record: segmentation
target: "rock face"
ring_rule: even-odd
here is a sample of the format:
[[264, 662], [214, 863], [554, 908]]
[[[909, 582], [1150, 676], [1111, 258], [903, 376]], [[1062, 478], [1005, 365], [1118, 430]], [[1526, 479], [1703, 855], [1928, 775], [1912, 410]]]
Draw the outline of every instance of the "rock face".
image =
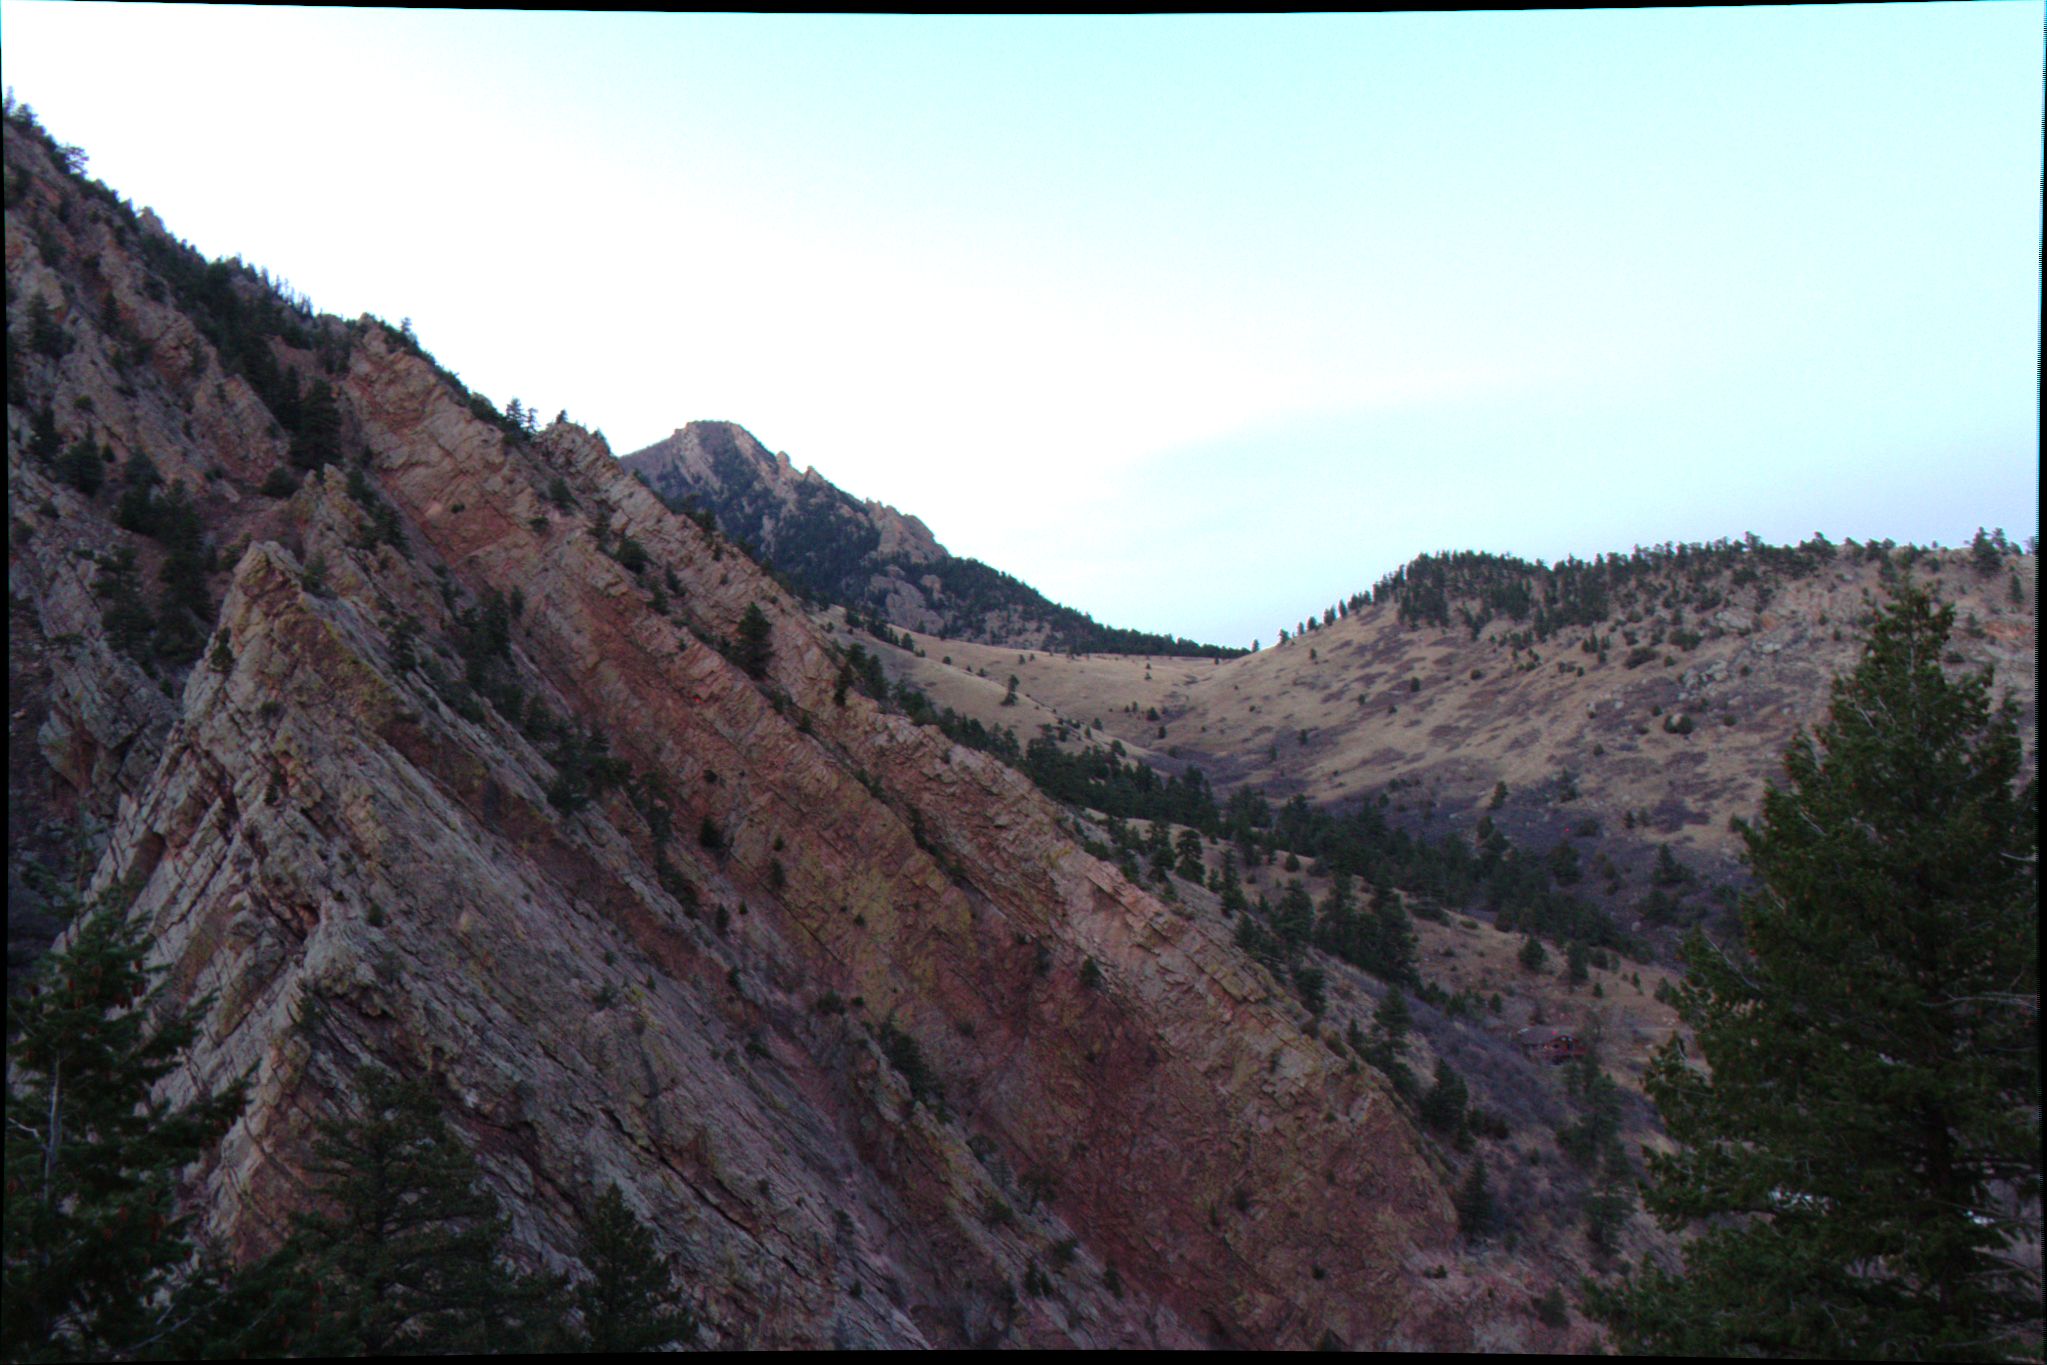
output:
[[1220, 652], [1190, 641], [1103, 627], [1081, 612], [1052, 603], [1027, 585], [976, 560], [951, 556], [920, 520], [874, 500], [857, 500], [809, 468], [798, 474], [787, 454], [771, 454], [749, 432], [729, 422], [697, 421], [677, 430], [670, 438], [625, 457], [623, 463], [671, 504], [692, 504], [711, 514], [720, 529], [756, 551], [810, 593], [873, 613], [901, 627], [962, 639], [1028, 649], [1125, 650], [1188, 655]]
[[[565, 1269], [596, 1194], [617, 1180], [693, 1293], [714, 1346], [1473, 1344], [1480, 1280], [1453, 1293], [1420, 1272], [1449, 1255], [1455, 1226], [1442, 1180], [1382, 1080], [1315, 1036], [1218, 929], [1158, 902], [1084, 851], [1022, 776], [839, 687], [841, 656], [795, 601], [725, 539], [670, 511], [578, 427], [521, 432], [384, 324], [297, 314], [244, 272], [204, 265], [115, 198], [62, 172], [45, 137], [7, 124], [9, 386], [11, 753], [46, 760], [42, 820], [9, 821], [12, 861], [36, 855], [32, 833], [78, 811], [105, 816], [93, 886], [129, 879], [180, 997], [215, 997], [174, 1095], [253, 1077], [253, 1099], [194, 1190], [211, 1237], [241, 1257], [269, 1248], [303, 1199], [311, 1131], [366, 1062], [433, 1078], [531, 1261]], [[213, 557], [206, 648], [184, 661], [121, 630], [101, 562], [135, 550], [147, 605], [167, 619], [167, 531], [139, 513], [137, 455], [189, 497]], [[748, 670], [734, 644], [751, 609], [768, 621], [770, 653]], [[943, 552], [909, 521], [900, 553]]]

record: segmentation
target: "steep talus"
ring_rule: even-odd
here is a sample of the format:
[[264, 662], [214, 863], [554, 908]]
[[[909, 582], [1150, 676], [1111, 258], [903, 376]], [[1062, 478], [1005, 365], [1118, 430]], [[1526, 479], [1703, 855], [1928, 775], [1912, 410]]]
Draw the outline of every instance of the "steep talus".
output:
[[[311, 318], [250, 341], [249, 280], [220, 274], [206, 325], [157, 316], [188, 296], [143, 220], [92, 199], [10, 124], [7, 173], [34, 197], [7, 222], [11, 328], [39, 298], [70, 336], [9, 374], [10, 583], [43, 690], [10, 724], [37, 734], [76, 801], [113, 819], [93, 886], [130, 881], [180, 998], [210, 1000], [202, 1033], [171, 1097], [251, 1077], [251, 1104], [205, 1169], [197, 1195], [210, 1236], [244, 1258], [273, 1245], [305, 1199], [313, 1123], [336, 1112], [364, 1062], [432, 1076], [532, 1261], [564, 1267], [595, 1196], [615, 1179], [675, 1260], [716, 1345], [1469, 1344], [1474, 1325], [1419, 1269], [1452, 1254], [1453, 1221], [1440, 1174], [1382, 1081], [1306, 1031], [1217, 927], [1161, 903], [1085, 852], [1022, 776], [842, 687], [843, 658], [780, 587], [722, 538], [669, 511], [581, 429], [518, 432], [382, 323]], [[108, 515], [137, 452], [189, 493], [220, 565], [203, 585], [218, 609], [196, 660], [119, 638], [86, 552], [138, 551], [150, 599], [163, 546]], [[113, 452], [101, 488], [51, 452], [37, 425]], [[749, 675], [743, 641], [757, 609], [772, 648]], [[331, 385], [332, 423], [309, 417], [317, 384]], [[288, 454], [311, 472], [270, 492]], [[291, 431], [259, 418], [266, 403], [294, 411]], [[231, 374], [211, 338], [243, 347]]]

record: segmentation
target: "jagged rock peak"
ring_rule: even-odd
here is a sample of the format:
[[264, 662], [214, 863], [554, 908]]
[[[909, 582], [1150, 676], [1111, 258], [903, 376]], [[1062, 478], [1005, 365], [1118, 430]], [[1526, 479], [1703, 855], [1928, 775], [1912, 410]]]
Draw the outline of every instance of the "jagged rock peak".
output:
[[[677, 429], [670, 438], [623, 458], [628, 467], [645, 474], [656, 490], [670, 497], [696, 496], [702, 501], [715, 501], [719, 496], [745, 498], [754, 489], [770, 490], [785, 505], [796, 501], [803, 486], [814, 496], [827, 496], [863, 513], [879, 535], [881, 554], [898, 554], [920, 563], [947, 555], [923, 521], [877, 499], [853, 499], [819, 474], [813, 464], [798, 472], [788, 452], [772, 452], [741, 424], [722, 420], [697, 420]], [[752, 528], [732, 527], [743, 538]]]

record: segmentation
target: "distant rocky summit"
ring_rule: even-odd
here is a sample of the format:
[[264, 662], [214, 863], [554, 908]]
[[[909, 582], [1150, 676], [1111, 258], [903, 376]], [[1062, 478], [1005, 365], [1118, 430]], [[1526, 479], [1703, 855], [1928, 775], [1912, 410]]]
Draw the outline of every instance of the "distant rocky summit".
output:
[[1243, 652], [1142, 631], [1105, 627], [1082, 612], [1051, 602], [1030, 586], [977, 560], [951, 555], [920, 519], [877, 501], [856, 499], [809, 468], [799, 473], [787, 454], [772, 454], [747, 430], [727, 421], [691, 422], [665, 440], [623, 458], [622, 463], [675, 509], [709, 514], [718, 528], [811, 594], [913, 629], [954, 639], [1032, 649], [1227, 657]]

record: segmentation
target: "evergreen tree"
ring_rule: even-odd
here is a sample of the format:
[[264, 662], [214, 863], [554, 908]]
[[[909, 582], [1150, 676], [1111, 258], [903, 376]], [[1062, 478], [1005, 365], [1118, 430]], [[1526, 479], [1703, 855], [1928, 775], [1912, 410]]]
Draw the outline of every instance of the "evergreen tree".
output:
[[1619, 1142], [1608, 1145], [1596, 1188], [1586, 1204], [1586, 1234], [1594, 1250], [1602, 1256], [1610, 1256], [1617, 1249], [1619, 1234], [1635, 1204], [1633, 1189], [1633, 1172]]
[[1309, 939], [1314, 925], [1314, 910], [1312, 901], [1299, 879], [1292, 879], [1289, 883], [1272, 918], [1273, 930], [1290, 953], [1296, 953]]
[[1650, 879], [1654, 886], [1671, 886], [1681, 884], [1687, 880], [1688, 875], [1684, 867], [1676, 860], [1667, 844], [1659, 846]]
[[626, 1353], [649, 1351], [694, 1337], [696, 1329], [695, 1317], [686, 1309], [669, 1306], [675, 1296], [668, 1268], [656, 1253], [651, 1235], [630, 1211], [615, 1183], [600, 1197], [584, 1235], [579, 1254], [591, 1278], [576, 1288], [573, 1299], [583, 1319], [583, 1349], [593, 1352]]
[[1679, 1150], [1650, 1158], [1645, 1204], [1668, 1227], [1707, 1224], [1685, 1248], [1683, 1273], [1649, 1268], [1592, 1298], [1624, 1348], [1659, 1352], [1994, 1358], [2040, 1351], [2040, 1279], [2011, 1248], [2040, 1234], [2037, 782], [2019, 784], [2021, 753], [2014, 705], [1991, 706], [1989, 674], [1951, 681], [1941, 667], [1954, 615], [1907, 581], [1878, 619], [1858, 669], [1835, 682], [1830, 716], [1816, 736], [1796, 735], [1785, 756], [1789, 785], [1766, 792], [1759, 826], [1740, 826], [1759, 888], [1742, 902], [1742, 949], [1690, 937], [1678, 1006], [1711, 1072], [1693, 1069], [1676, 1041], [1657, 1054], [1646, 1083]]
[[734, 659], [750, 676], [758, 679], [764, 676], [772, 656], [772, 625], [758, 604], [749, 605], [738, 626], [738, 635]]
[[513, 1272], [501, 1259], [505, 1227], [492, 1196], [478, 1188], [475, 1158], [448, 1130], [428, 1085], [367, 1067], [356, 1077], [360, 1116], [321, 1122], [312, 1167], [330, 1211], [298, 1214], [290, 1241], [261, 1272], [299, 1296], [283, 1316], [303, 1318], [307, 1335], [288, 1344], [298, 1353], [333, 1355], [534, 1349], [556, 1344], [565, 1307], [558, 1283]]
[[3, 1328], [6, 1359], [169, 1357], [195, 1352], [217, 1299], [218, 1274], [195, 1261], [195, 1247], [174, 1207], [177, 1174], [215, 1143], [243, 1108], [246, 1090], [241, 1083], [177, 1109], [150, 1097], [154, 1084], [176, 1068], [207, 1002], [185, 1009], [169, 1008], [144, 961], [150, 938], [129, 916], [130, 893], [121, 889], [101, 898], [63, 948], [50, 954], [35, 985], [7, 1003], [8, 1048]]
[[1476, 1157], [1457, 1193], [1454, 1201], [1461, 1233], [1473, 1241], [1482, 1240], [1497, 1228], [1498, 1209], [1483, 1157]]
[[1382, 1048], [1387, 1059], [1398, 1060], [1408, 1048], [1407, 1036], [1412, 1026], [1412, 1014], [1405, 994], [1398, 986], [1389, 989], [1374, 1011], [1372, 1037], [1376, 1046]]
[[332, 388], [326, 379], [320, 378], [313, 382], [304, 400], [289, 452], [290, 462], [300, 470], [314, 471], [340, 458], [341, 412]]
[[1589, 978], [1589, 953], [1583, 942], [1575, 939], [1568, 944], [1566, 981], [1569, 986], [1573, 988], [1586, 982]]
[[1433, 1085], [1420, 1104], [1420, 1116], [1429, 1127], [1445, 1133], [1454, 1133], [1465, 1121], [1468, 1092], [1465, 1082], [1445, 1060], [1439, 1059], [1436, 1066]]
[[1411, 918], [1402, 904], [1391, 896], [1377, 897], [1369, 917], [1371, 948], [1370, 959], [1359, 964], [1384, 980], [1419, 986], [1421, 982], [1419, 967], [1419, 951]]

